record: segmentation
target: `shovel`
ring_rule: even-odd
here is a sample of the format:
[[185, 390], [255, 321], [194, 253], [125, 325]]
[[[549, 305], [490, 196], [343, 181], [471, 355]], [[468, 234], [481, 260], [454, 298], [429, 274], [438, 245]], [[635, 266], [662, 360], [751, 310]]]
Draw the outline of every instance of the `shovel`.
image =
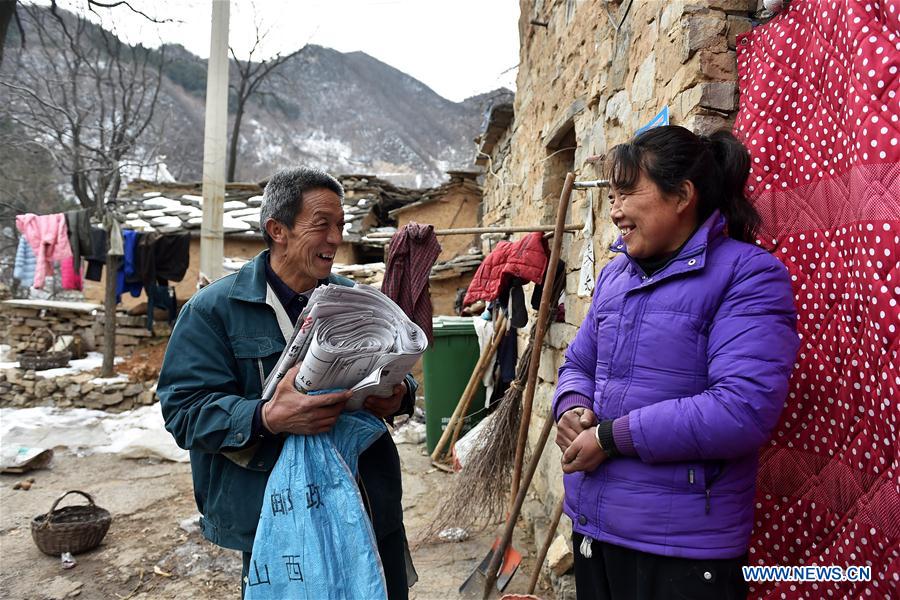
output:
[[[459, 594], [464, 597], [475, 597], [483, 592], [487, 577], [487, 571], [502, 540], [496, 537], [492, 547], [482, 561], [463, 583], [459, 588]], [[502, 593], [516, 572], [521, 562], [521, 554], [509, 545], [504, 554], [502, 564], [496, 578], [495, 588]]]

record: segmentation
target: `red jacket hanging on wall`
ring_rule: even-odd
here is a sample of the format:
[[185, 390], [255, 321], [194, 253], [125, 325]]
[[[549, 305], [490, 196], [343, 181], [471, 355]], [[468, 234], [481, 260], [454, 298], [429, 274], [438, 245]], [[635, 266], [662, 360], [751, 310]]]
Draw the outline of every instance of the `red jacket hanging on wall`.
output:
[[516, 242], [502, 241], [485, 259], [474, 275], [465, 297], [464, 304], [468, 305], [478, 300], [492, 300], [496, 298], [512, 276], [535, 282], [541, 282], [548, 262], [547, 245], [541, 232], [532, 232]]

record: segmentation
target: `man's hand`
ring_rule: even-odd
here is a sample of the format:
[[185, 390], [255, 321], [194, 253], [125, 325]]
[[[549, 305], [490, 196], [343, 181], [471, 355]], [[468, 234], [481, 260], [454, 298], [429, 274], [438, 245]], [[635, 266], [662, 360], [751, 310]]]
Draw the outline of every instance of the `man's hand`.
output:
[[352, 394], [349, 390], [312, 396], [300, 393], [294, 388], [294, 382], [299, 366], [295, 366], [287, 372], [277, 386], [273, 398], [264, 404], [262, 410], [263, 425], [272, 433], [280, 433], [284, 432], [303, 435], [317, 434], [329, 431], [334, 425], [344, 406]]
[[581, 432], [564, 452], [561, 463], [563, 472], [569, 474], [578, 471], [591, 472], [604, 462], [608, 456], [600, 447], [596, 439], [595, 428], [592, 427]]
[[568, 410], [561, 417], [557, 425], [557, 431], [556, 442], [561, 451], [565, 452], [576, 438], [584, 431], [596, 425], [597, 421], [596, 417], [591, 409], [580, 407]]
[[375, 396], [370, 396], [365, 399], [364, 404], [364, 408], [379, 418], [385, 418], [395, 415], [401, 407], [402, 401], [407, 389], [405, 383], [394, 385], [392, 396], [383, 397]]

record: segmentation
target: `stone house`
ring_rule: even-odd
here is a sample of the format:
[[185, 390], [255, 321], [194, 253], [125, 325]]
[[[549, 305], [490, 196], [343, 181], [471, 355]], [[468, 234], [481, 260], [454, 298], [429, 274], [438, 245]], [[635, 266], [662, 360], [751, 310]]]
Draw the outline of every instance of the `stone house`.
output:
[[[174, 233], [187, 231], [191, 236], [189, 265], [182, 282], [173, 282], [178, 300], [185, 300], [195, 292], [199, 274], [200, 257], [200, 231], [202, 220], [202, 192], [200, 183], [157, 183], [136, 181], [123, 191], [119, 198], [123, 229], [132, 229], [142, 232]], [[258, 230], [258, 218], [262, 189], [256, 184], [239, 183], [226, 185], [223, 222], [224, 238], [224, 256], [229, 258], [244, 259], [253, 257], [266, 246]], [[99, 282], [84, 280], [84, 296], [87, 301], [103, 304], [106, 272], [104, 268], [103, 279]], [[121, 306], [127, 310], [147, 301], [144, 294], [137, 298], [124, 293]]]
[[418, 201], [427, 190], [420, 190], [396, 186], [387, 181], [371, 175], [342, 175], [338, 177], [345, 190], [344, 208], [346, 221], [343, 244], [339, 247], [334, 262], [347, 265], [379, 263], [384, 261], [385, 247], [390, 239], [389, 235], [396, 231], [395, 218], [389, 215], [391, 211]]
[[[520, 0], [520, 60], [514, 105], [493, 107], [481, 136], [477, 163], [484, 167], [483, 225], [553, 224], [566, 172], [574, 171], [578, 180], [596, 180], [599, 175], [588, 158], [603, 153], [667, 111], [670, 122], [704, 133], [732, 125], [737, 107], [736, 35], [751, 28], [751, 15], [758, 9], [757, 0], [712, 0], [657, 2], [586, 0]], [[585, 242], [594, 244], [594, 276], [611, 257], [607, 249], [617, 233], [609, 219], [606, 189], [574, 190], [566, 221], [573, 224], [591, 219], [595, 230], [590, 243], [579, 233], [565, 235], [561, 258], [566, 261], [565, 322], [551, 325], [543, 352], [529, 440], [533, 445], [549, 410], [557, 374], [566, 348], [586, 315], [591, 298], [576, 294]], [[562, 494], [560, 454], [552, 439], [547, 445], [532, 488], [532, 498], [526, 508], [540, 543], [543, 539], [543, 524]], [[562, 519], [559, 532], [568, 539], [570, 528], [568, 519]]]
[[[481, 187], [477, 182], [478, 172], [450, 171], [448, 182], [438, 187], [426, 190], [420, 200], [389, 212], [390, 217], [396, 219], [398, 229], [411, 222], [416, 222], [433, 225], [435, 229], [447, 229], [477, 227], [480, 219], [482, 195]], [[435, 315], [454, 315], [454, 301], [458, 290], [467, 287], [483, 257], [478, 247], [477, 234], [442, 236], [438, 238], [442, 249], [430, 276], [430, 291]]]
[[[200, 184], [172, 183], [156, 183], [136, 181], [120, 194], [119, 202], [123, 228], [146, 232], [155, 231], [161, 233], [187, 232], [191, 235], [189, 267], [183, 280], [174, 284], [178, 300], [186, 300], [196, 291], [200, 261], [200, 232], [202, 221], [202, 192]], [[388, 216], [389, 211], [416, 201], [427, 191], [400, 188], [376, 177], [364, 175], [346, 175], [338, 177], [345, 189], [344, 209], [347, 222], [344, 234], [344, 242], [338, 249], [335, 263], [350, 264], [384, 262], [384, 245], [390, 237], [369, 237], [371, 233], [389, 234], [396, 230]], [[230, 183], [226, 185], [223, 218], [225, 273], [235, 270], [267, 247], [259, 230], [259, 212], [262, 199], [264, 183]], [[85, 281], [84, 296], [88, 302], [103, 303], [105, 284], [104, 280], [99, 282]], [[147, 301], [143, 294], [138, 299], [126, 294], [122, 296], [122, 306], [127, 310]]]

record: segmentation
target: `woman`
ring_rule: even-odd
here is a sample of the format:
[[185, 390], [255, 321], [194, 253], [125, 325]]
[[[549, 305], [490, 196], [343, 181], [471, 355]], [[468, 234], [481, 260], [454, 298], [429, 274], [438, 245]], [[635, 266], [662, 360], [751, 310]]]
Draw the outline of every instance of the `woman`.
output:
[[753, 518], [757, 456], [779, 419], [799, 343], [790, 282], [784, 265], [752, 243], [760, 218], [742, 193], [750, 170], [747, 150], [727, 131], [703, 138], [679, 126], [651, 129], [610, 151], [606, 165], [612, 188], [610, 217], [622, 233], [611, 249], [619, 254], [599, 274], [592, 305], [560, 368], [554, 409], [558, 424], [557, 443], [563, 452], [566, 513], [572, 518], [577, 598], [706, 598], [720, 600], [747, 596], [740, 568], [746, 558]]

